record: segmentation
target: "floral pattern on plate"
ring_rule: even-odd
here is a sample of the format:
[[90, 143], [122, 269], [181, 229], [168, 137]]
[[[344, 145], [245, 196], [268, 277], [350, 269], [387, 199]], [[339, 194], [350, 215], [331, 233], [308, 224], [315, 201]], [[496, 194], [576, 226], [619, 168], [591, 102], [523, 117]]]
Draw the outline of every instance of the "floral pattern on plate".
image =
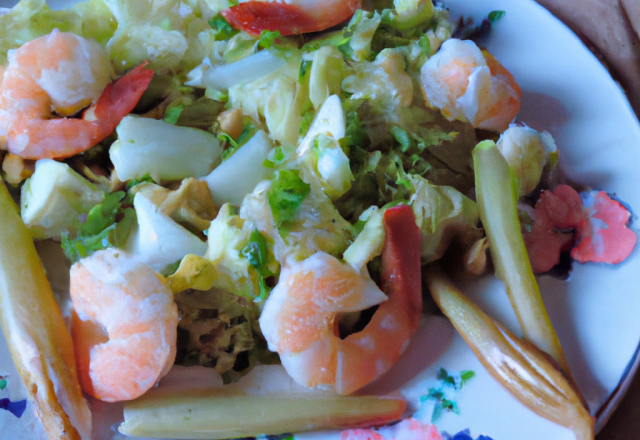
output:
[[[6, 410], [14, 415], [15, 417], [20, 418], [24, 412], [26, 408], [27, 400], [12, 401], [7, 397], [0, 397], [0, 409]], [[0, 376], [0, 392], [4, 392], [6, 387], [7, 387], [8, 381], [6, 376]]]

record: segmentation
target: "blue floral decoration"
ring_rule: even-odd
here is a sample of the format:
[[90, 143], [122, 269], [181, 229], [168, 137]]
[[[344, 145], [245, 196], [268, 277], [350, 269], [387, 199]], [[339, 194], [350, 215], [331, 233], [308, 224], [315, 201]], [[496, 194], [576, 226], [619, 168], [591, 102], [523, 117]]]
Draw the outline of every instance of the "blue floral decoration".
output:
[[[466, 429], [457, 433], [453, 436], [445, 432], [441, 433], [443, 440], [474, 440], [474, 439], [470, 434], [470, 430]], [[476, 440], [492, 440], [490, 437], [481, 435], [475, 439]]]
[[26, 405], [27, 401], [23, 400], [14, 402], [11, 401], [7, 398], [2, 398], [0, 401], [0, 408], [8, 411], [18, 418], [20, 418], [26, 409]]

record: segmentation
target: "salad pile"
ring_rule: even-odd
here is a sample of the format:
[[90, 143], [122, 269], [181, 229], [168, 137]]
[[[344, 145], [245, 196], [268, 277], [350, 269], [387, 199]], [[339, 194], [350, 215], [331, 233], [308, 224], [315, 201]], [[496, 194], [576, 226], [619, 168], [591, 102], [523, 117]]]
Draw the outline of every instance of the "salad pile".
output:
[[[516, 121], [522, 92], [512, 74], [478, 42], [506, 13], [493, 10], [480, 25], [450, 16], [446, 8], [429, 0], [298, 0], [289, 2], [206, 0], [88, 0], [61, 11], [50, 10], [43, 0], [23, 0], [0, 17], [0, 152], [3, 178], [20, 202], [19, 217], [4, 185], [0, 191], [0, 254], [15, 256], [0, 263], [0, 319], [12, 353], [50, 438], [90, 438], [91, 414], [82, 392], [107, 402], [127, 401], [121, 434], [168, 438], [225, 438], [321, 429], [382, 425], [408, 416], [402, 398], [349, 396], [385, 373], [401, 357], [432, 299], [460, 332], [489, 372], [523, 403], [541, 415], [573, 430], [579, 439], [593, 438], [593, 426], [542, 302], [534, 274], [552, 271], [567, 254], [577, 262], [621, 263], [637, 243], [624, 204], [603, 191], [590, 190], [566, 180], [557, 166], [559, 153], [551, 136]], [[478, 276], [493, 269], [504, 282], [523, 332], [522, 339], [510, 334], [458, 291], [446, 276]], [[71, 264], [71, 314], [63, 320], [33, 247], [32, 240], [58, 240]], [[206, 381], [197, 381], [175, 366], [207, 368]], [[170, 372], [184, 376], [176, 386], [153, 387]]]

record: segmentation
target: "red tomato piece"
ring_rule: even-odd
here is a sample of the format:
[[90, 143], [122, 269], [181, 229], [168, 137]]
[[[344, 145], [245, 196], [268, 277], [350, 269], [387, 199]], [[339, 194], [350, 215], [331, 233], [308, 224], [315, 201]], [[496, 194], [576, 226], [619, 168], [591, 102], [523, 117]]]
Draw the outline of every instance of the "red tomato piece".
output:
[[390, 298], [389, 302], [406, 302], [399, 309], [407, 311], [410, 315], [407, 322], [413, 332], [418, 328], [422, 307], [420, 230], [416, 223], [414, 212], [409, 205], [400, 205], [388, 209], [384, 214], [385, 240], [382, 256], [382, 289]]

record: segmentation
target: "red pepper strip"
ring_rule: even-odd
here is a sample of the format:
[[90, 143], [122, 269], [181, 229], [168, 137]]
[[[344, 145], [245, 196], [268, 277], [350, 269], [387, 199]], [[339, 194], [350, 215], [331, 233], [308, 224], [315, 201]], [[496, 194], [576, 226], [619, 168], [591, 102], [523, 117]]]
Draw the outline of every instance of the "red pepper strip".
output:
[[223, 17], [234, 27], [254, 36], [259, 36], [263, 30], [272, 31], [279, 31], [282, 36], [294, 35], [322, 31], [349, 19], [361, 5], [361, 0], [354, 0], [302, 2], [306, 6], [261, 0], [244, 2], [222, 12]]
[[421, 251], [420, 247], [421, 241], [420, 230], [416, 223], [414, 212], [409, 205], [400, 205], [388, 209], [384, 215], [385, 241], [382, 253], [382, 289], [389, 297], [388, 303], [395, 303], [397, 308], [407, 312], [407, 323], [412, 332], [417, 330], [422, 310], [421, 267]]
[[100, 130], [100, 137], [96, 142], [96, 144], [111, 134], [115, 129], [122, 119], [134, 109], [143, 94], [146, 90], [153, 76], [153, 71], [145, 67], [149, 62], [145, 62], [132, 70], [114, 82], [107, 85], [101, 95], [96, 104], [85, 111], [84, 118], [90, 120], [94, 120], [98, 123]]
[[578, 193], [568, 185], [560, 185], [553, 191], [543, 191], [537, 204], [533, 215], [534, 223], [531, 231], [523, 234], [524, 241], [526, 246], [534, 274], [550, 271], [560, 260], [560, 254], [569, 250], [574, 242], [574, 232], [570, 231], [563, 233], [556, 229], [574, 229], [582, 220], [582, 202]]
[[263, 30], [272, 31], [279, 31], [282, 36], [294, 35], [311, 32], [319, 31], [318, 26], [314, 18], [301, 8], [297, 6], [284, 3], [276, 3], [260, 1], [248, 1], [235, 6], [222, 12], [223, 17], [234, 27], [254, 36], [259, 36]]
[[635, 246], [637, 239], [636, 234], [627, 227], [631, 214], [617, 201], [612, 199], [603, 191], [582, 193], [585, 205], [584, 214], [584, 220], [577, 228], [579, 244], [571, 252], [571, 257], [580, 262], [601, 262], [615, 264], [620, 262], [627, 258]]
[[[354, 333], [339, 342], [338, 352], [339, 364], [336, 370], [336, 391], [343, 395], [351, 394], [372, 381], [388, 370], [400, 357], [408, 345], [409, 339], [418, 328], [422, 307], [420, 244], [420, 233], [412, 208], [405, 205], [391, 208], [386, 211], [383, 220], [385, 228], [385, 240], [382, 252], [382, 291], [388, 295], [388, 300], [381, 303], [368, 324], [363, 331]], [[376, 340], [376, 350], [368, 348], [372, 340]]]

